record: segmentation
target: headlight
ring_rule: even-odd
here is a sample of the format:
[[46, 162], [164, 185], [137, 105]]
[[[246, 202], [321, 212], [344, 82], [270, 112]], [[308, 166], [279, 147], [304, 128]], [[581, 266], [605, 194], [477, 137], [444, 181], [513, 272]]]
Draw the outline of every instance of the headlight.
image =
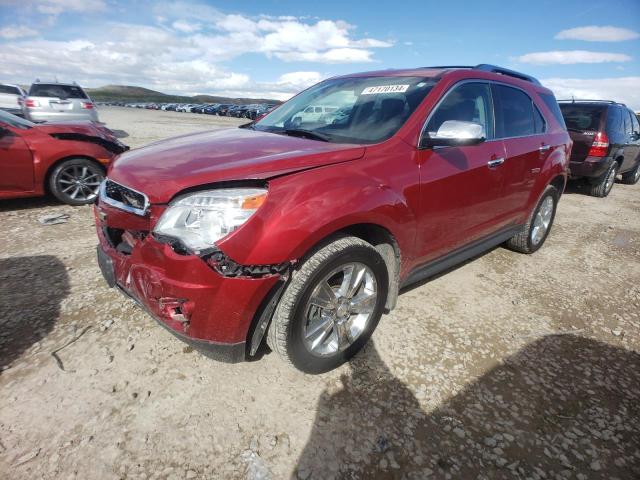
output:
[[265, 201], [267, 193], [267, 189], [255, 188], [234, 188], [202, 191], [187, 195], [171, 202], [154, 228], [154, 233], [178, 239], [187, 247], [196, 252], [204, 249], [213, 247], [215, 242], [238, 228], [250, 218]]

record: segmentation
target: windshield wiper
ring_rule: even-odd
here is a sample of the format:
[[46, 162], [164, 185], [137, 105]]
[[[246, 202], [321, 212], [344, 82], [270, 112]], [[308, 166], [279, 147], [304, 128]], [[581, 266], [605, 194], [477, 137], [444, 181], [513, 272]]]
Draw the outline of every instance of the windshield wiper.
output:
[[281, 132], [287, 135], [298, 137], [306, 138], [314, 140], [329, 142], [331, 137], [311, 131], [303, 129], [284, 129], [275, 133], [279, 133]]
[[246, 129], [250, 129], [255, 130], [255, 121], [251, 121], [253, 122], [246, 123], [238, 126], [238, 128]]

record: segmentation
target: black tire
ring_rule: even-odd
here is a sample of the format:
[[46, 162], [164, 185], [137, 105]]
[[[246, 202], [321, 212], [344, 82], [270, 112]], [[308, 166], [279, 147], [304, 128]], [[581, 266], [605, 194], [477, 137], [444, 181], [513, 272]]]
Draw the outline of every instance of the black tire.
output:
[[[527, 222], [519, 233], [515, 235], [506, 242], [506, 246], [510, 249], [522, 253], [531, 254], [538, 250], [545, 242], [551, 230], [555, 217], [559, 196], [558, 190], [550, 184], [545, 190], [538, 203], [529, 218]], [[535, 220], [539, 212], [547, 198], [551, 198], [553, 202], [553, 209], [551, 215], [550, 221], [542, 238], [536, 242], [533, 239]]]
[[634, 169], [633, 169], [621, 175], [621, 183], [631, 185], [638, 183], [640, 180], [640, 161]]
[[[293, 273], [290, 281], [277, 306], [267, 334], [267, 342], [270, 348], [284, 360], [303, 372], [313, 374], [324, 373], [337, 367], [349, 360], [366, 344], [377, 325], [383, 312], [388, 291], [388, 272], [383, 258], [373, 246], [359, 238], [351, 237], [342, 237], [318, 249]], [[322, 356], [312, 353], [303, 340], [304, 331], [307, 316], [304, 310], [315, 286], [327, 275], [335, 269], [350, 262], [364, 263], [374, 274], [378, 290], [374, 308], [363, 330], [348, 347], [329, 356]]]
[[[604, 198], [609, 195], [615, 183], [615, 177], [619, 166], [617, 162], [613, 161], [607, 170], [604, 175], [589, 184], [589, 193], [591, 196]], [[613, 180], [611, 181], [609, 180], [613, 174]]]
[[[103, 168], [96, 162], [83, 158], [72, 158], [63, 161], [54, 168], [49, 177], [49, 188], [52, 194], [60, 201], [67, 204], [75, 206], [89, 204], [94, 202], [98, 193], [98, 187], [104, 178], [105, 173]], [[75, 188], [70, 180], [73, 176], [73, 172], [77, 172], [83, 178], [87, 180], [78, 188], [78, 192], [74, 196]]]

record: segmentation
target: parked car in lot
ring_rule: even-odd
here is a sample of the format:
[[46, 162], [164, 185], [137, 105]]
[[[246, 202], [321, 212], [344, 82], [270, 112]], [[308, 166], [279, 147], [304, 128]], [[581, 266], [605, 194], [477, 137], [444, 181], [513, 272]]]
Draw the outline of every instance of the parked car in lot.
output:
[[612, 101], [592, 100], [566, 100], [559, 103], [569, 133], [574, 143], [570, 160], [570, 170], [572, 178], [586, 179], [590, 188], [590, 194], [597, 197], [606, 197], [612, 189], [617, 175], [622, 174], [622, 183], [635, 184], [640, 180], [640, 125], [634, 112], [623, 104]]
[[[470, 67], [441, 67], [381, 71], [334, 77], [306, 90], [258, 121], [233, 129], [215, 130], [162, 141], [121, 155], [110, 168], [94, 212], [99, 240], [98, 261], [107, 283], [133, 297], [174, 334], [215, 358], [238, 362], [255, 354], [264, 339], [279, 356], [304, 372], [317, 373], [333, 369], [357, 353], [370, 337], [385, 309], [393, 309], [401, 287], [434, 275], [501, 243], [526, 254], [540, 249], [549, 234], [566, 180], [571, 143], [554, 95], [531, 76], [489, 65]], [[348, 122], [295, 121], [301, 111], [315, 105], [331, 105], [350, 117]]]
[[127, 151], [128, 147], [119, 142], [111, 131], [98, 123], [86, 122], [37, 124], [0, 110], [0, 199], [39, 196], [50, 192], [60, 201], [73, 205], [80, 205], [95, 201], [100, 183], [103, 179], [106, 168], [117, 154]]
[[22, 116], [23, 114], [23, 106], [25, 93], [20, 86], [11, 84], [0, 84], [0, 109], [12, 114]]
[[52, 121], [68, 121], [83, 120], [98, 121], [98, 114], [91, 99], [81, 87], [75, 83], [41, 82], [37, 81], [31, 85], [24, 103], [25, 107], [25, 117], [33, 122]]

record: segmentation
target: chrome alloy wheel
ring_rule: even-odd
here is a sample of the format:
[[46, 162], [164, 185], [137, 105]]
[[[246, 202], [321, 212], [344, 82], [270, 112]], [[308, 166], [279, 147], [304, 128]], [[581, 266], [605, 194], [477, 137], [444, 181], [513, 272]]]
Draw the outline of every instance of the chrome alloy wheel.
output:
[[617, 168], [613, 167], [612, 167], [606, 180], [605, 188], [605, 192], [609, 192], [612, 188], [615, 181], [615, 179], [617, 172]]
[[313, 289], [305, 308], [305, 323], [303, 331], [304, 342], [308, 350], [312, 353], [319, 356], [330, 356], [347, 348], [354, 343], [366, 328], [375, 310], [378, 294], [378, 286], [372, 270], [366, 264], [353, 262], [342, 265], [332, 271], [318, 282]]
[[554, 207], [554, 201], [551, 196], [547, 196], [543, 201], [538, 210], [533, 222], [533, 227], [531, 230], [531, 240], [534, 245], [538, 245], [545, 237], [545, 235], [549, 228], [552, 219]]
[[103, 175], [99, 172], [87, 166], [79, 165], [69, 165], [60, 172], [57, 180], [59, 187], [61, 193], [76, 201], [90, 201], [97, 197], [100, 184], [103, 179]]

